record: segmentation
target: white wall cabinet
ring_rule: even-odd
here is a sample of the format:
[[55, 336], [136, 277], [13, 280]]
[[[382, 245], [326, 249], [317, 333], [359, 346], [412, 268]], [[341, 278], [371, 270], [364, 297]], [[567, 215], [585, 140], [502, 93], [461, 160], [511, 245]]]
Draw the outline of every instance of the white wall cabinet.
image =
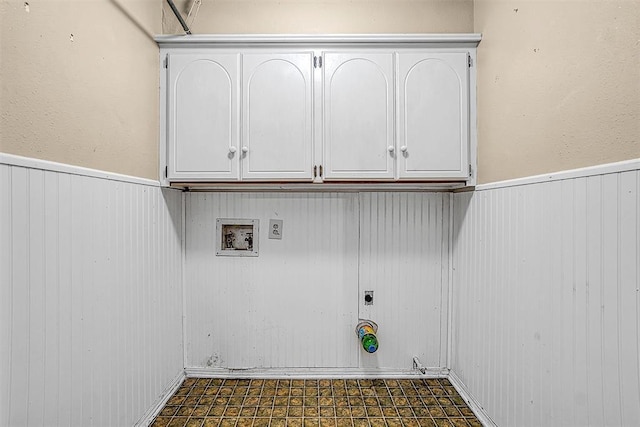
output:
[[463, 52], [446, 53], [436, 52], [420, 52], [398, 54], [399, 121], [398, 158], [398, 179], [463, 179], [469, 176], [469, 56]]
[[312, 75], [313, 52], [302, 53], [248, 53], [243, 55], [242, 83], [243, 93], [242, 112], [243, 116], [241, 160], [242, 160], [242, 180], [312, 180], [313, 155], [312, 114], [312, 92], [313, 86]]
[[[169, 78], [168, 103], [169, 125], [168, 141], [169, 151], [168, 174], [170, 179], [194, 181], [280, 180], [311, 180], [313, 146], [312, 133], [312, 71], [313, 52], [302, 53], [262, 54], [242, 54], [241, 87], [240, 84], [240, 54], [211, 53], [169, 54], [167, 64]], [[242, 102], [238, 102], [240, 86], [243, 94]], [[238, 136], [242, 116], [242, 139]]]
[[324, 60], [323, 82], [324, 128], [323, 178], [327, 180], [380, 179], [393, 180], [395, 147], [393, 131], [394, 127], [394, 92], [393, 53], [349, 53], [325, 52], [323, 56]]
[[238, 123], [238, 77], [240, 54], [204, 53], [192, 54], [172, 53], [167, 56], [168, 74], [167, 109], [168, 119], [167, 143], [168, 147], [167, 173], [170, 179], [187, 180], [239, 180], [238, 149], [239, 144]]
[[254, 183], [279, 186], [290, 181], [295, 189], [325, 189], [350, 183], [357, 185], [392, 183], [441, 183], [446, 188], [475, 185], [476, 155], [475, 110], [475, 71], [472, 65], [480, 35], [305, 36], [157, 36], [166, 69], [161, 73], [162, 132], [166, 150], [160, 150], [164, 184], [187, 185], [199, 184]]

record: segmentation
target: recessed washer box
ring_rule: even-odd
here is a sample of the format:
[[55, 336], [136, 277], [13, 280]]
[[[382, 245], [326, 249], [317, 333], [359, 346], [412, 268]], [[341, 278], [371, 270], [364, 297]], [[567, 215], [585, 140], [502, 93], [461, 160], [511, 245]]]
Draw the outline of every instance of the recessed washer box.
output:
[[236, 219], [218, 218], [216, 221], [216, 256], [258, 256], [259, 238], [259, 219]]

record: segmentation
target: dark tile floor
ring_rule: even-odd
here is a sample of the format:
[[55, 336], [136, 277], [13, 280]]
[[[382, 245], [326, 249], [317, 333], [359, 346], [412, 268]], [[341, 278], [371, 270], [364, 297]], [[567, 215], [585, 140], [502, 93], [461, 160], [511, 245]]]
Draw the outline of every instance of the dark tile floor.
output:
[[203, 427], [215, 426], [228, 427], [275, 426], [351, 427], [404, 426], [451, 426], [480, 427], [480, 423], [447, 379], [321, 379], [313, 380], [291, 379], [227, 379], [187, 378], [167, 403], [153, 422], [152, 427], [176, 426]]

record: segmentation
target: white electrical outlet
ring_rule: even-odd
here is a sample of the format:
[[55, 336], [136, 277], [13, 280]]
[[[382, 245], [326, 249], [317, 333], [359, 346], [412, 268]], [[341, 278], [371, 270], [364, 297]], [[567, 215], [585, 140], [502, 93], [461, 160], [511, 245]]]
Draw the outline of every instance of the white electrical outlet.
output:
[[269, 234], [268, 238], [271, 239], [282, 239], [283, 227], [283, 220], [279, 219], [270, 219], [269, 222]]

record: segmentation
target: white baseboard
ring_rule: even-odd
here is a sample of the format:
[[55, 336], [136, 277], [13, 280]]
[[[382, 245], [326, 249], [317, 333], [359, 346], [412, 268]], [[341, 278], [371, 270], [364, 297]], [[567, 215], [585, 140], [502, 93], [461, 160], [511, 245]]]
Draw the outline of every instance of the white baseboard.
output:
[[474, 413], [477, 419], [486, 427], [497, 427], [497, 425], [489, 416], [482, 407], [468, 390], [464, 384], [453, 371], [450, 370], [448, 378], [458, 393]]
[[158, 415], [169, 399], [178, 389], [184, 380], [186, 376], [184, 371], [181, 371], [171, 383], [165, 388], [156, 401], [139, 420], [135, 423], [134, 427], [148, 427], [153, 421], [157, 415]]
[[346, 379], [344, 378], [414, 378], [418, 377], [425, 378], [447, 378], [449, 370], [445, 368], [427, 368], [425, 375], [416, 370], [362, 369], [364, 368], [262, 368], [240, 369], [214, 368], [186, 368], [185, 373], [187, 377], [220, 378], [290, 379], [288, 378], [303, 379], [334, 378]]

